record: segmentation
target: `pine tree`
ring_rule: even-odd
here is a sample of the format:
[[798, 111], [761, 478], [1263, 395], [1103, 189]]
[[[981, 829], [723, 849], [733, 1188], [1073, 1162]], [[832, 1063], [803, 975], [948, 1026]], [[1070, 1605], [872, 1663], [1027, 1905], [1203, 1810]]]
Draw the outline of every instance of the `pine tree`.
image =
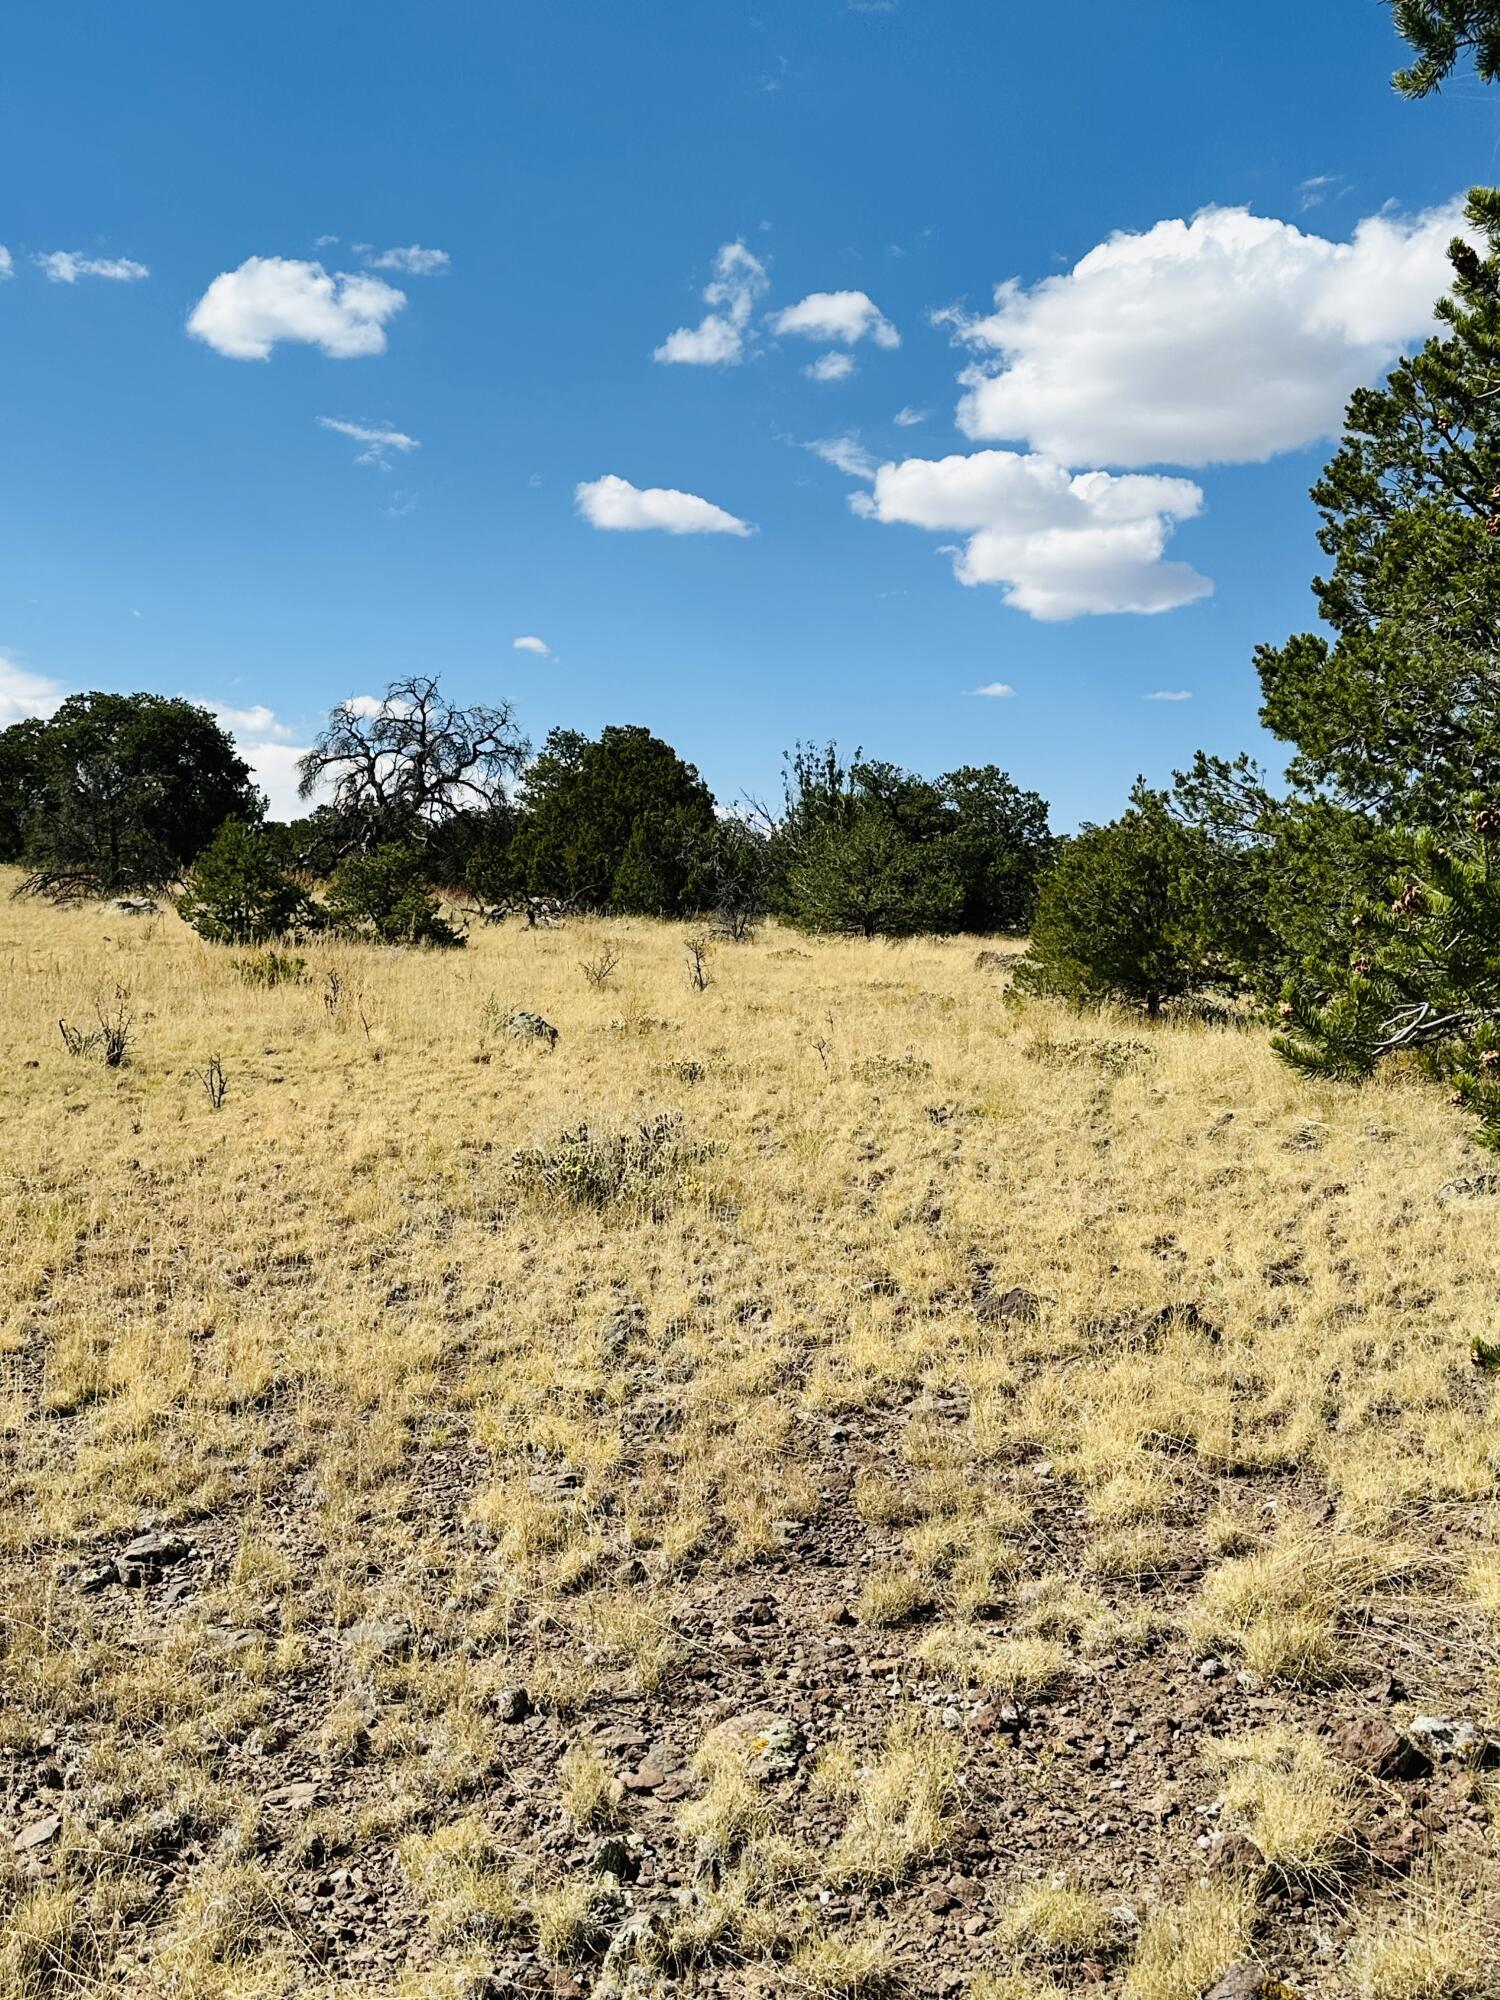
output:
[[1468, 796], [1500, 797], [1500, 191], [1475, 189], [1467, 205], [1469, 225], [1489, 245], [1484, 257], [1463, 237], [1451, 244], [1454, 292], [1435, 307], [1446, 332], [1394, 367], [1384, 387], [1357, 390], [1349, 405], [1344, 441], [1312, 492], [1324, 519], [1318, 537], [1335, 568], [1313, 586], [1335, 639], [1307, 633], [1258, 653], [1267, 727], [1297, 747], [1290, 771], [1294, 784], [1390, 825], [1458, 828]]
[[313, 914], [305, 893], [283, 863], [276, 834], [229, 819], [195, 862], [178, 905], [179, 914], [204, 938], [217, 943], [254, 943], [281, 936], [294, 926], [311, 921]]
[[1500, 75], [1500, 0], [1393, 0], [1394, 25], [1412, 47], [1417, 60], [1393, 78], [1397, 89], [1410, 98], [1422, 98], [1437, 90], [1452, 72], [1465, 52], [1472, 54], [1479, 79], [1489, 83]]
[[1319, 1006], [1289, 989], [1281, 1009], [1285, 1026], [1272, 1043], [1291, 1064], [1308, 1074], [1352, 1080], [1368, 1077], [1385, 1058], [1413, 1052], [1432, 1076], [1448, 1084], [1456, 1101], [1477, 1117], [1481, 1142], [1500, 1150], [1500, 808], [1478, 807], [1462, 840], [1444, 845], [1430, 829], [1411, 839], [1408, 863], [1389, 883], [1387, 896], [1369, 901], [1358, 911], [1354, 955], [1332, 981], [1332, 998]]
[[456, 947], [465, 944], [465, 936], [445, 919], [427, 881], [422, 851], [415, 847], [389, 842], [368, 853], [351, 855], [338, 867], [329, 884], [326, 909], [331, 925], [350, 936], [381, 943]]
[[1220, 934], [1219, 915], [1224, 869], [1238, 865], [1200, 828], [1185, 824], [1170, 811], [1167, 795], [1137, 782], [1128, 812], [1106, 826], [1089, 827], [1067, 844], [1041, 889], [1028, 953], [1017, 972], [1017, 987], [1024, 992], [1052, 994], [1082, 1006], [1114, 1001], [1136, 1004], [1154, 1018], [1166, 1002], [1209, 987], [1237, 987], [1241, 975]]

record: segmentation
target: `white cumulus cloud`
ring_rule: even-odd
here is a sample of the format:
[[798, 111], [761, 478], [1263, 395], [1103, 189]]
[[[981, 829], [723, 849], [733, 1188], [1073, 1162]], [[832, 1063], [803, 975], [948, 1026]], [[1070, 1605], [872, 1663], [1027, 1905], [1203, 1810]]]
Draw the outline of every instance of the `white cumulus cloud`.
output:
[[856, 290], [811, 293], [798, 302], [771, 315], [770, 324], [774, 333], [853, 345], [868, 336], [880, 347], [891, 349], [900, 346], [900, 335], [865, 292]]
[[907, 428], [918, 426], [927, 421], [930, 413], [925, 410], [918, 410], [908, 405], [897, 412], [893, 420], [898, 427]]
[[405, 294], [380, 279], [361, 274], [329, 273], [317, 262], [252, 255], [235, 269], [215, 277], [186, 322], [190, 333], [229, 358], [265, 360], [279, 341], [312, 344], [332, 358], [356, 358], [386, 351], [386, 324], [406, 303]]
[[852, 495], [850, 505], [873, 520], [965, 534], [969, 539], [955, 553], [955, 574], [964, 585], [994, 584], [1003, 588], [1007, 603], [1041, 620], [1062, 620], [1085, 614], [1164, 612], [1212, 593], [1212, 584], [1185, 563], [1163, 559], [1174, 524], [1200, 512], [1203, 495], [1192, 481], [1158, 475], [1116, 475], [1099, 470], [1075, 474], [1048, 458], [996, 449], [930, 460], [915, 458], [879, 466], [872, 493]]
[[550, 658], [551, 649], [545, 640], [535, 635], [526, 635], [515, 638], [512, 642], [512, 649]]
[[988, 698], [1008, 698], [1014, 696], [1015, 690], [1011, 685], [997, 681], [983, 684], [969, 691], [974, 696]]
[[856, 364], [850, 353], [832, 350], [807, 365], [802, 371], [805, 376], [816, 382], [825, 383], [846, 380], [856, 372]]
[[134, 260], [122, 258], [93, 258], [77, 252], [55, 251], [38, 255], [36, 261], [51, 282], [74, 285], [82, 278], [91, 277], [117, 282], [133, 282], [143, 280], [150, 275], [148, 267]]
[[1182, 690], [1158, 690], [1143, 695], [1142, 699], [1150, 701], [1175, 703], [1188, 701], [1192, 699], [1192, 691]]
[[366, 261], [374, 269], [396, 271], [412, 275], [431, 275], [445, 272], [449, 269], [451, 260], [447, 251], [415, 245], [391, 248], [368, 255]]
[[293, 732], [280, 721], [273, 710], [263, 703], [241, 708], [214, 701], [205, 704], [224, 727], [237, 737], [246, 736], [281, 743], [291, 743]]
[[596, 529], [633, 531], [655, 529], [674, 534], [725, 533], [743, 537], [754, 532], [751, 525], [701, 497], [674, 489], [654, 488], [640, 489], [618, 475], [607, 475], [594, 481], [580, 483], [574, 490], [578, 510]]
[[283, 821], [309, 812], [318, 800], [302, 801], [299, 797], [297, 764], [309, 746], [297, 743], [295, 734], [266, 703], [254, 703], [242, 707], [211, 699], [202, 701], [234, 741], [236, 749], [250, 768], [254, 781], [266, 795], [271, 818]]
[[49, 716], [65, 696], [63, 687], [49, 678], [22, 667], [0, 650], [0, 727], [5, 727], [28, 718]]
[[362, 424], [351, 420], [319, 416], [316, 420], [319, 426], [360, 443], [365, 448], [356, 455], [355, 463], [389, 471], [391, 453], [405, 454], [420, 448], [420, 441], [403, 432], [391, 428]]
[[742, 359], [746, 332], [755, 303], [768, 286], [764, 265], [739, 239], [722, 245], [715, 256], [713, 279], [701, 295], [711, 310], [695, 327], [678, 327], [654, 350], [653, 357], [657, 362], [693, 365], [734, 365]]
[[0, 282], [13, 276], [14, 268], [12, 254], [6, 246], [0, 243]]
[[1126, 466], [1260, 461], [1336, 433], [1350, 391], [1378, 376], [1433, 324], [1432, 304], [1450, 281], [1445, 248], [1463, 220], [1457, 201], [1413, 217], [1378, 213], [1359, 222], [1349, 242], [1332, 241], [1241, 208], [1208, 208], [1188, 220], [1163, 220], [1142, 233], [1117, 233], [1088, 252], [1071, 271], [1026, 287], [1013, 280], [996, 288], [994, 311], [979, 318], [940, 314], [981, 357], [967, 375], [957, 421], [970, 437], [1021, 441], [1063, 463]]

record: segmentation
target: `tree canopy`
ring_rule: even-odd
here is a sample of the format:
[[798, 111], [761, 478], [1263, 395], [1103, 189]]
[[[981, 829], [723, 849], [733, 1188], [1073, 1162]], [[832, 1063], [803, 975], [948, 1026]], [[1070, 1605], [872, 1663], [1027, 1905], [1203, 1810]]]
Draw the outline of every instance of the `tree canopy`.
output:
[[994, 766], [964, 767], [931, 781], [857, 751], [847, 766], [832, 743], [823, 748], [800, 744], [788, 759], [784, 808], [773, 834], [771, 853], [776, 905], [781, 914], [811, 929], [893, 935], [927, 931], [1023, 929], [1034, 907], [1037, 885], [1054, 853], [1045, 800], [1021, 789]]
[[520, 817], [510, 849], [510, 874], [516, 888], [534, 895], [555, 897], [589, 909], [648, 915], [681, 915], [712, 900], [703, 873], [714, 844], [716, 819], [713, 797], [697, 770], [645, 727], [611, 725], [594, 740], [577, 731], [555, 728], [526, 774]]
[[1413, 50], [1415, 60], [1393, 78], [1396, 88], [1410, 98], [1422, 98], [1439, 89], [1465, 55], [1472, 55], [1477, 75], [1487, 84], [1500, 75], [1500, 0], [1392, 0], [1394, 24]]
[[1087, 827], [1066, 844], [1041, 890], [1028, 954], [1017, 976], [1022, 990], [1053, 994], [1085, 1006], [1111, 1000], [1137, 1004], [1153, 1018], [1166, 1002], [1210, 986], [1236, 987], [1242, 975], [1233, 950], [1226, 948], [1222, 909], [1226, 870], [1239, 864], [1200, 827], [1187, 824], [1170, 810], [1168, 796], [1137, 781], [1126, 813], [1108, 825]]
[[1483, 256], [1462, 238], [1452, 244], [1453, 294], [1436, 305], [1444, 331], [1394, 368], [1385, 386], [1357, 390], [1350, 401], [1344, 441], [1312, 492], [1323, 519], [1318, 539], [1335, 566], [1313, 586], [1334, 639], [1306, 633], [1258, 652], [1265, 725], [1296, 747], [1290, 776], [1309, 790], [1322, 790], [1388, 823], [1455, 825], [1471, 791], [1495, 797], [1500, 786], [1500, 405], [1494, 392], [1500, 345], [1500, 192], [1478, 189], [1468, 198], [1468, 222], [1489, 246]]
[[258, 822], [265, 806], [230, 738], [208, 711], [185, 700], [146, 693], [94, 693], [72, 695], [44, 722], [24, 721], [0, 733], [0, 816], [16, 854], [31, 867], [30, 887], [55, 895], [111, 894], [160, 887], [176, 878], [229, 817]]

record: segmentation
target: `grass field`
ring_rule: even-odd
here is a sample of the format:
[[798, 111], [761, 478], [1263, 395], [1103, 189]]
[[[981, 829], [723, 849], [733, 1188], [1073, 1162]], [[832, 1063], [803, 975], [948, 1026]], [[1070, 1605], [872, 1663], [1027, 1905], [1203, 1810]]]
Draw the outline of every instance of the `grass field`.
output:
[[[1012, 2000], [1091, 1988], [1145, 2000], [1194, 2000], [1235, 1964], [1255, 1963], [1301, 1992], [1403, 2000], [1494, 1991], [1500, 1534], [1496, 1392], [1470, 1341], [1500, 1338], [1500, 1191], [1442, 1095], [1402, 1077], [1357, 1093], [1309, 1085], [1278, 1066], [1260, 1030], [1007, 1005], [1004, 945], [814, 941], [776, 930], [711, 952], [705, 991], [690, 984], [685, 931], [637, 922], [487, 929], [447, 956], [310, 945], [300, 979], [257, 985], [175, 919], [0, 902], [1, 1281], [0, 1994], [225, 1996], [956, 1995]], [[66, 1047], [58, 1017], [91, 1032], [99, 1002], [129, 1019], [124, 1063]], [[517, 1009], [555, 1025], [557, 1045], [507, 1032]], [[582, 970], [613, 945], [620, 963], [598, 986]]]

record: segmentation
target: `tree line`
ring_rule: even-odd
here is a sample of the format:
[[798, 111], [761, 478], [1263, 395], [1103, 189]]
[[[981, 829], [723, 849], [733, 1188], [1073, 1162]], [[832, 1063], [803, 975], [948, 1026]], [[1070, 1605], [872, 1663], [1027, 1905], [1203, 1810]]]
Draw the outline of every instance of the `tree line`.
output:
[[668, 917], [706, 916], [736, 935], [767, 913], [816, 929], [873, 936], [961, 930], [1025, 930], [1056, 848], [1045, 802], [993, 766], [965, 767], [929, 781], [888, 763], [801, 745], [788, 757], [783, 802], [723, 811], [696, 769], [645, 727], [608, 726], [597, 737], [555, 728], [534, 757], [507, 704], [458, 706], [429, 675], [394, 683], [380, 700], [338, 704], [299, 768], [303, 797], [320, 800], [304, 818], [274, 823], [226, 732], [204, 708], [152, 694], [71, 696], [48, 721], [28, 720], [0, 733], [0, 858], [24, 866], [23, 892], [60, 899], [156, 892], [180, 883], [179, 911], [212, 941], [253, 942], [324, 924], [387, 942], [443, 944], [461, 940], [435, 892], [492, 915], [512, 906]]

